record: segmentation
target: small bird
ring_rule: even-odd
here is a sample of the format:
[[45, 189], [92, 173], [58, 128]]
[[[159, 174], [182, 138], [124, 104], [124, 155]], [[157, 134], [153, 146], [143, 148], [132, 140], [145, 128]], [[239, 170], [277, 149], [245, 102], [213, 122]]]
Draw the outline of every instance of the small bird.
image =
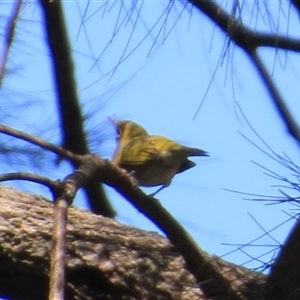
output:
[[124, 120], [126, 121], [113, 121], [116, 129], [116, 133], [117, 147], [113, 159], [113, 163], [126, 170], [137, 180], [139, 185], [147, 187], [161, 186], [155, 193], [151, 194], [152, 197], [164, 188], [169, 186], [174, 176], [191, 168], [197, 165], [187, 157], [194, 156], [209, 156], [207, 152], [201, 149], [185, 147], [163, 136], [149, 135], [147, 131], [141, 126], [135, 122]]

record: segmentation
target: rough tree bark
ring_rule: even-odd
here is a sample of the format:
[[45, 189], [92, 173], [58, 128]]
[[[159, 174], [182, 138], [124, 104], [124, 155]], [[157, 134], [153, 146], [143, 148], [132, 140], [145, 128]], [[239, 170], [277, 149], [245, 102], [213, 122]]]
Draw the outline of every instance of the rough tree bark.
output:
[[[194, 278], [185, 268], [183, 259], [168, 240], [156, 234], [143, 231], [120, 224], [110, 219], [95, 215], [85, 210], [70, 208], [68, 222], [66, 268], [67, 281], [65, 287], [67, 299], [176, 299], [197, 300], [206, 299], [196, 284]], [[6, 297], [10, 299], [47, 299], [49, 276], [49, 262], [51, 247], [52, 203], [41, 197], [23, 193], [0, 186], [0, 297]], [[265, 276], [242, 267], [231, 264], [216, 257], [211, 257], [213, 263], [221, 273], [229, 279], [235, 291], [239, 291], [242, 299], [262, 299], [261, 295], [265, 281]], [[225, 294], [223, 299], [227, 299]]]

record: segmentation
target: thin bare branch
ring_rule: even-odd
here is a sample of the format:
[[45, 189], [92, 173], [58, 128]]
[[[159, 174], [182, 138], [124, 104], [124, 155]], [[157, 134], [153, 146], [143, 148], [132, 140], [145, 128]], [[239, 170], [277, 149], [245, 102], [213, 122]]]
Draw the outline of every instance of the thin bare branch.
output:
[[15, 180], [24, 180], [36, 183], [41, 184], [47, 187], [50, 191], [58, 194], [58, 193], [62, 192], [62, 187], [63, 187], [62, 183], [58, 181], [54, 181], [46, 177], [35, 174], [24, 172], [18, 172], [14, 173], [9, 173], [1, 174], [0, 177], [0, 182]]
[[270, 94], [274, 104], [279, 114], [287, 127], [288, 131], [291, 135], [296, 141], [300, 142], [300, 131], [299, 127], [297, 123], [293, 117], [284, 100], [281, 96], [276, 86], [270, 76], [261, 60], [255, 51], [250, 51], [249, 56], [266, 86]]
[[0, 124], [0, 133], [1, 133], [26, 141], [43, 149], [50, 151], [55, 154], [61, 157], [68, 159], [77, 163], [78, 164], [82, 162], [82, 155], [77, 155], [65, 149], [55, 145], [35, 136], [29, 134], [12, 128], [4, 125]]
[[300, 40], [279, 35], [274, 34], [262, 33], [258, 32], [247, 27], [238, 19], [236, 19], [234, 15], [229, 14], [213, 1], [197, 0], [189, 0], [189, 2], [193, 4], [210, 18], [212, 22], [216, 24], [226, 35], [230, 36], [231, 40], [235, 43], [242, 48], [247, 49], [255, 49], [259, 47], [273, 47], [279, 49], [288, 50], [298, 52], [300, 52]]
[[287, 106], [286, 105], [273, 81], [267, 71], [257, 54], [257, 48], [264, 46], [273, 47], [277, 49], [282, 49], [300, 52], [300, 40], [294, 39], [272, 34], [265, 34], [259, 33], [248, 28], [232, 15], [229, 14], [213, 1], [197, 0], [188, 0], [202, 11], [234, 42], [245, 51], [256, 68], [261, 77], [263, 82], [268, 90], [279, 113], [286, 125], [291, 136], [298, 142], [300, 142], [300, 130], [298, 125]]
[[6, 69], [6, 65], [8, 57], [9, 51], [11, 47], [14, 36], [15, 28], [17, 21], [22, 2], [22, 0], [15, 0], [12, 7], [11, 15], [8, 19], [7, 22], [6, 31], [5, 29], [4, 43], [2, 53], [0, 60], [0, 86], [1, 88], [2, 84]]

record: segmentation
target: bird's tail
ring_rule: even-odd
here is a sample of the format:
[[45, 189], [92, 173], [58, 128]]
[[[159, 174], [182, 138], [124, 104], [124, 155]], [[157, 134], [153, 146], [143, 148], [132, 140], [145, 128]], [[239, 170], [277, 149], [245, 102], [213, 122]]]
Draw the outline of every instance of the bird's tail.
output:
[[189, 154], [189, 156], [209, 156], [208, 152], [205, 151], [201, 149], [196, 148], [192, 148], [186, 147], [186, 149]]

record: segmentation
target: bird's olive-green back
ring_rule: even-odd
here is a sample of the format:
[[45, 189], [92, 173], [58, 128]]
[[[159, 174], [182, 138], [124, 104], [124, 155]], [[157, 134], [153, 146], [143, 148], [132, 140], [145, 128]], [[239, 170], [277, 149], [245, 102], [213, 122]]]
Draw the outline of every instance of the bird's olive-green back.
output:
[[121, 147], [116, 155], [115, 159], [115, 163], [121, 166], [131, 165], [138, 166], [144, 165], [154, 161], [173, 160], [185, 160], [188, 155], [187, 148], [183, 147], [179, 144], [171, 140], [161, 136], [140, 136], [129, 141]]

